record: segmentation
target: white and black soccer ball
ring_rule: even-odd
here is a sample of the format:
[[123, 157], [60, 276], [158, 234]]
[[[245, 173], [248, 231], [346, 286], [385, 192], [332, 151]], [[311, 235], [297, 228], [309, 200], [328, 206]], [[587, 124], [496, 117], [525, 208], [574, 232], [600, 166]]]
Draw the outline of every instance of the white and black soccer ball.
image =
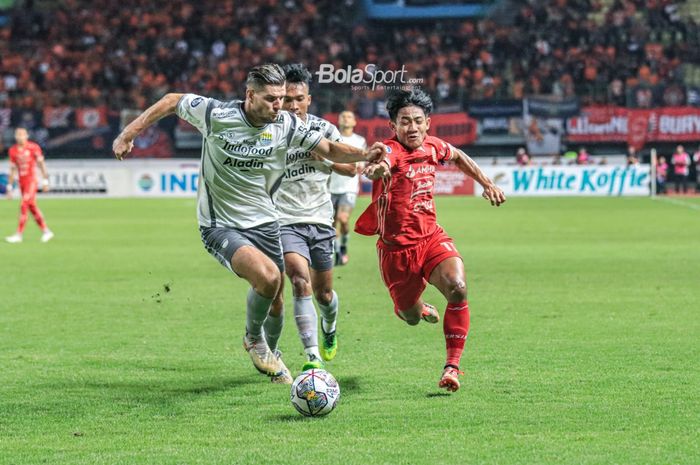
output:
[[303, 372], [296, 378], [291, 387], [291, 402], [298, 412], [306, 416], [321, 416], [326, 415], [334, 410], [340, 398], [340, 387], [337, 381], [331, 374], [324, 370], [316, 369], [312, 369]]

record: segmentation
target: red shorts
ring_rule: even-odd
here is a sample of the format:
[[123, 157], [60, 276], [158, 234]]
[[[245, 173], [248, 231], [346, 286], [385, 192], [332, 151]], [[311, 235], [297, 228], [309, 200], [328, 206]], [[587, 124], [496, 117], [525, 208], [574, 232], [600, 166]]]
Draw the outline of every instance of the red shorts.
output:
[[36, 198], [38, 188], [37, 184], [36, 179], [27, 179], [29, 180], [20, 179], [19, 184], [20, 190], [22, 194], [22, 201], [30, 201]]
[[395, 311], [406, 310], [413, 306], [420, 298], [427, 285], [431, 273], [441, 262], [452, 257], [461, 257], [452, 240], [442, 229], [438, 229], [432, 236], [415, 245], [407, 247], [398, 247], [384, 244], [380, 239], [377, 243], [381, 274], [385, 284], [389, 291], [395, 307]]

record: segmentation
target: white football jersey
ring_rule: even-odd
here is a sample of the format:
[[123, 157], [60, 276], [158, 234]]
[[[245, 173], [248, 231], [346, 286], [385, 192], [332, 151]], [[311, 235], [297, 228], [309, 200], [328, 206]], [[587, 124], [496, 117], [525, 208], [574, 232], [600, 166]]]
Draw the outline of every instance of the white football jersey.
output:
[[310, 152], [320, 143], [323, 135], [316, 131], [309, 131], [306, 124], [295, 115], [282, 110], [275, 121], [261, 127], [254, 127], [247, 119], [243, 109], [244, 102], [239, 100], [224, 102], [193, 94], [185, 94], [177, 104], [176, 114], [197, 128], [203, 136], [202, 157], [197, 193], [198, 205], [198, 219], [201, 226], [215, 227], [222, 226], [245, 229], [278, 220], [278, 214], [272, 200], [275, 191], [281, 183], [285, 167], [285, 156], [290, 148], [300, 148]]
[[[331, 169], [321, 162], [314, 159], [310, 151], [304, 148], [292, 148], [287, 153], [285, 174], [280, 186], [276, 192], [275, 203], [279, 213], [279, 221], [281, 225], [296, 224], [322, 224], [333, 226], [333, 207], [328, 187]], [[306, 126], [311, 131], [315, 131], [331, 141], [340, 141], [340, 134], [337, 128], [329, 122], [312, 114], [307, 114]]]
[[[340, 175], [335, 172], [331, 174], [329, 189], [332, 194], [337, 194], [350, 193], [357, 194], [359, 191], [359, 174], [351, 177]], [[365, 138], [357, 134], [353, 133], [351, 136], [347, 137], [341, 135], [341, 142], [345, 143], [352, 146], [363, 149], [367, 149], [367, 144]]]

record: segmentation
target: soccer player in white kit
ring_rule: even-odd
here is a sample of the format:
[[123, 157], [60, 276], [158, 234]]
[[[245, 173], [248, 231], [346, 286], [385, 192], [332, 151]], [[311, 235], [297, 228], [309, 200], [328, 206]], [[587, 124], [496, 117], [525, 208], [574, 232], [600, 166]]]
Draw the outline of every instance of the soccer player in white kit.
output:
[[[347, 247], [349, 235], [349, 221], [359, 190], [359, 173], [363, 166], [359, 166], [357, 173], [350, 177], [331, 172], [329, 188], [334, 209], [334, 226], [336, 230], [337, 237], [335, 245], [335, 266], [346, 265], [348, 261]], [[353, 132], [356, 122], [354, 113], [350, 111], [344, 111], [340, 113], [338, 122], [341, 136], [340, 141], [347, 144], [364, 150], [368, 147], [365, 138]]]
[[[285, 175], [276, 193], [275, 204], [280, 216], [281, 236], [285, 265], [285, 271], [293, 287], [295, 321], [307, 358], [302, 370], [324, 367], [322, 359], [327, 361], [334, 358], [337, 350], [336, 321], [338, 310], [338, 297], [333, 288], [333, 246], [335, 235], [333, 224], [333, 207], [327, 183], [332, 172], [351, 177], [356, 174], [356, 165], [335, 163], [320, 157], [305, 148], [290, 148], [287, 154]], [[342, 138], [337, 128], [329, 122], [307, 112], [311, 101], [309, 90], [312, 75], [301, 63], [284, 66], [286, 77], [286, 94], [282, 108], [298, 116], [311, 131], [318, 132], [331, 141], [338, 141]], [[321, 315], [322, 345], [320, 352], [318, 341], [318, 319], [312, 296], [316, 298]], [[282, 292], [272, 304], [272, 312], [282, 314]]]
[[299, 147], [331, 160], [342, 162], [384, 159], [385, 148], [381, 143], [365, 151], [325, 139], [321, 133], [309, 130], [307, 125], [296, 116], [281, 109], [285, 93], [285, 76], [279, 65], [267, 64], [252, 68], [247, 77], [245, 99], [225, 102], [193, 94], [168, 93], [126, 126], [113, 143], [114, 155], [121, 160], [129, 153], [138, 134], [165, 116], [174, 113], [197, 128], [203, 136], [202, 157], [197, 195], [198, 220], [202, 239], [207, 250], [227, 268], [250, 283], [246, 308], [246, 333], [243, 344], [257, 370], [272, 376], [280, 375], [286, 368], [275, 350], [282, 324], [281, 318], [268, 318], [270, 306], [281, 287], [283, 264], [277, 213], [272, 198], [284, 175], [286, 154], [289, 148]]

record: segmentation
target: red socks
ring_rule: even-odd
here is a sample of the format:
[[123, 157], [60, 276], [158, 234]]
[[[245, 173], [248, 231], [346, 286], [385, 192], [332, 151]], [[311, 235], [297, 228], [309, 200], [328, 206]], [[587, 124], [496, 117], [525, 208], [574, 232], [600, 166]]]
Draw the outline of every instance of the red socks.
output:
[[446, 342], [447, 358], [446, 365], [454, 366], [455, 368], [459, 368], [460, 361], [466, 340], [469, 328], [470, 318], [468, 303], [466, 300], [458, 303], [448, 303], [444, 316], [443, 323], [443, 329]]

